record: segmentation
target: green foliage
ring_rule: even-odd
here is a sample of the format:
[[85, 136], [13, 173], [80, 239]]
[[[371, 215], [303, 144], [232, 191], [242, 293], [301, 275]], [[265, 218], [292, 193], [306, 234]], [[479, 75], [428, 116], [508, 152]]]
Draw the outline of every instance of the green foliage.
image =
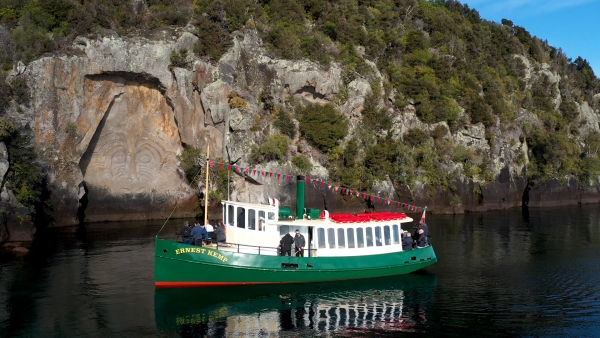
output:
[[282, 134], [288, 136], [290, 139], [294, 139], [296, 136], [296, 126], [292, 119], [292, 117], [286, 110], [282, 110], [274, 121], [273, 124]]
[[416, 147], [421, 145], [427, 142], [429, 138], [428, 137], [427, 133], [426, 133], [421, 129], [417, 128], [413, 128], [411, 129], [410, 129], [404, 134], [403, 139], [405, 143], [411, 147]]
[[188, 183], [192, 186], [197, 186], [201, 180], [200, 173], [202, 168], [205, 164], [206, 154], [199, 148], [187, 145], [184, 145], [183, 151], [177, 158], [179, 162], [179, 165], [183, 170]]
[[28, 102], [30, 99], [30, 93], [29, 88], [26, 81], [24, 77], [17, 77], [11, 84], [12, 93], [13, 97], [17, 103], [22, 104]]
[[[225, 168], [219, 168], [210, 168], [209, 179], [209, 194], [208, 192], [209, 200], [209, 204], [214, 204], [219, 202], [228, 198], [227, 193], [228, 179], [229, 171]], [[219, 162], [223, 162], [217, 160]]]
[[171, 67], [186, 68], [187, 68], [188, 64], [189, 64], [188, 59], [188, 53], [187, 49], [182, 49], [178, 51], [174, 50], [171, 52], [170, 57]]
[[65, 127], [65, 132], [68, 134], [72, 135], [76, 133], [77, 129], [77, 125], [75, 123], [71, 122], [69, 122]]
[[322, 106], [317, 104], [309, 104], [304, 107], [299, 107], [296, 113], [300, 124], [299, 128], [302, 136], [312, 145], [323, 152], [329, 152], [337, 143], [337, 142], [346, 136], [348, 132], [348, 123], [346, 118], [336, 110], [330, 103]]
[[17, 130], [17, 129], [13, 124], [6, 120], [2, 118], [0, 118], [0, 140], [2, 141], [9, 140]]
[[16, 196], [18, 201], [28, 208], [34, 216], [37, 212], [42, 201], [42, 195], [41, 193], [44, 189], [42, 173], [40, 168], [36, 162], [36, 155], [31, 144], [31, 136], [20, 131], [14, 131], [9, 138], [4, 139], [7, 145], [10, 166], [6, 176], [6, 187], [13, 190]]
[[313, 166], [310, 161], [306, 156], [302, 155], [298, 155], [293, 157], [291, 162], [295, 167], [299, 169], [301, 173], [307, 174], [312, 170]]
[[282, 162], [285, 158], [287, 154], [290, 144], [290, 139], [284, 135], [276, 134], [268, 137], [264, 143], [259, 146], [255, 145], [253, 146], [250, 154], [249, 159], [251, 163], [259, 163], [273, 161], [278, 160], [276, 161]]
[[386, 108], [378, 107], [378, 101], [377, 96], [371, 93], [366, 96], [362, 112], [362, 121], [365, 128], [365, 133], [377, 133], [389, 130], [392, 126], [392, 120], [390, 114]]

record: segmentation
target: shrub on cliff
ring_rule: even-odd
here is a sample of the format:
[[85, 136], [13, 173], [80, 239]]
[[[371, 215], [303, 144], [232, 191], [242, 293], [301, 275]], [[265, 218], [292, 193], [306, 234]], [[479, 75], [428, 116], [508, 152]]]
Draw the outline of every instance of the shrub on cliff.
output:
[[288, 137], [293, 140], [296, 136], [296, 126], [292, 119], [291, 115], [285, 110], [279, 112], [278, 117], [274, 120], [273, 124], [280, 132]]
[[300, 123], [300, 131], [303, 137], [312, 145], [323, 152], [327, 152], [335, 146], [337, 142], [346, 136], [348, 132], [348, 122], [344, 115], [340, 114], [331, 104], [322, 105], [316, 104], [309, 104], [305, 106], [298, 108], [296, 112], [297, 117]]
[[261, 146], [255, 145], [252, 147], [249, 159], [251, 163], [259, 163], [271, 161], [277, 161], [282, 162], [287, 154], [290, 144], [290, 139], [284, 135], [276, 134], [268, 137], [265, 142], [260, 145]]
[[292, 158], [292, 163], [296, 168], [300, 170], [301, 173], [306, 174], [307, 174], [312, 170], [313, 166], [309, 159], [305, 156], [301, 154]]

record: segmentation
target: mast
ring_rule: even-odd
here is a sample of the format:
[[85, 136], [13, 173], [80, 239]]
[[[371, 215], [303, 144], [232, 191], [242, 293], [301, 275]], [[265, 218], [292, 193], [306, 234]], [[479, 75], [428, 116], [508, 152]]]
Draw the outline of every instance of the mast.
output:
[[207, 213], [208, 205], [209, 198], [208, 197], [209, 174], [209, 157], [210, 151], [209, 144], [207, 144], [206, 165], [206, 176], [205, 187], [204, 200], [205, 198], [204, 204], [205, 202], [204, 211], [204, 225], [206, 226], [208, 223], [208, 217]]

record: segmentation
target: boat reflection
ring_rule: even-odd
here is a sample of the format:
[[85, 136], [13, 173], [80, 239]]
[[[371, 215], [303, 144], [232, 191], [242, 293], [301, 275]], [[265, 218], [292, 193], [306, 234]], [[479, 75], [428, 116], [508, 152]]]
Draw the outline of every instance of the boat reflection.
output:
[[296, 332], [303, 335], [311, 335], [333, 332], [345, 336], [363, 336], [372, 333], [425, 332], [426, 324], [426, 309], [432, 298], [436, 285], [436, 277], [424, 271], [411, 274], [363, 280], [307, 284], [185, 289], [155, 289], [155, 319], [158, 330], [170, 330], [175, 328], [184, 335], [217, 336], [261, 336], [286, 331]]

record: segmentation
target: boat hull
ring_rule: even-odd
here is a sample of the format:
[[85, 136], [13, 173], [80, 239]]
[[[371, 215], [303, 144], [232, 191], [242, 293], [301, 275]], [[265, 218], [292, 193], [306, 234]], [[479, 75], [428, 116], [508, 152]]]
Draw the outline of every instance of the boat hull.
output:
[[438, 262], [432, 246], [416, 250], [374, 255], [346, 257], [305, 257], [273, 256], [243, 253], [227, 250], [218, 250], [213, 248], [192, 246], [165, 239], [155, 238], [155, 283], [157, 288], [226, 286], [237, 285], [284, 284], [372, 278], [410, 273]]

